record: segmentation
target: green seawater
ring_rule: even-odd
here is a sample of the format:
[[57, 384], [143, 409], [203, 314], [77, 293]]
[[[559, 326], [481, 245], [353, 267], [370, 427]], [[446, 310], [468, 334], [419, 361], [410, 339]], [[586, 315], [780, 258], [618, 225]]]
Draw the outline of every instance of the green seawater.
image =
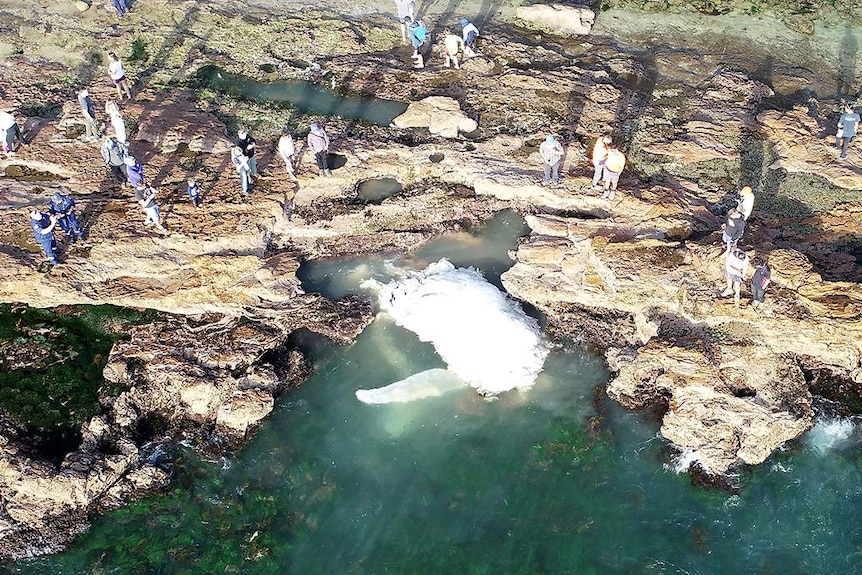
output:
[[[406, 404], [364, 405], [353, 396], [358, 388], [378, 387], [442, 364], [433, 347], [380, 315], [350, 347], [340, 347], [307, 333], [296, 337], [315, 365], [315, 373], [303, 386], [282, 396], [269, 420], [247, 447], [231, 458], [205, 463], [188, 451], [179, 457], [173, 489], [102, 516], [66, 553], [7, 565], [6, 572], [28, 574], [360, 574], [578, 575], [685, 574], [851, 574], [862, 567], [862, 456], [859, 432], [852, 421], [821, 421], [813, 431], [739, 479], [745, 486], [739, 495], [692, 487], [687, 476], [672, 472], [673, 455], [658, 434], [659, 421], [655, 414], [626, 412], [607, 398], [602, 387], [608, 376], [601, 359], [582, 349], [554, 349], [533, 389], [484, 400], [468, 389]], [[504, 213], [480, 235], [450, 237], [412, 255], [412, 262], [450, 250], [463, 265], [470, 255], [499, 272], [524, 223]], [[381, 260], [339, 260], [305, 270], [306, 283], [330, 294], [357, 288], [347, 285], [364, 277], [385, 278], [388, 263]]]

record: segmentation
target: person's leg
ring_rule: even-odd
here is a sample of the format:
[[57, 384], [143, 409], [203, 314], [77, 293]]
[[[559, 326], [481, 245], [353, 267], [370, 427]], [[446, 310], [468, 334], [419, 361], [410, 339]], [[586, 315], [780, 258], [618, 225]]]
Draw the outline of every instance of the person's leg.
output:
[[452, 54], [452, 58], [455, 70], [456, 69], [460, 69], [460, 67], [457, 54], [453, 55]]
[[130, 89], [129, 85], [128, 80], [124, 78], [122, 84], [122, 86], [126, 94], [128, 99], [131, 99]]
[[12, 139], [10, 140], [10, 149], [15, 148], [11, 144], [13, 144], [16, 137], [21, 145], [27, 145], [20, 128], [16, 121], [8, 131], [8, 133], [12, 135]]
[[602, 171], [604, 165], [603, 161], [599, 163], [594, 166], [594, 172], [592, 182], [592, 187], [597, 189], [599, 181], [601, 177]]
[[612, 172], [610, 186], [613, 193], [617, 190], [620, 173], [614, 172]]
[[243, 195], [248, 196], [249, 194], [249, 172], [244, 169], [240, 171], [241, 186]]
[[750, 286], [752, 294], [752, 306], [756, 307], [764, 302], [765, 296], [765, 290], [763, 290], [757, 282], [752, 279]]
[[551, 167], [547, 162], [543, 162], [543, 183], [546, 183], [550, 181], [551, 175]]
[[740, 295], [741, 281], [738, 279], [733, 280], [734, 300], [734, 304], [737, 308], [740, 303]]
[[291, 157], [285, 158], [286, 170], [290, 178], [296, 183], [297, 179], [293, 165], [293, 156], [289, 156]]
[[319, 170], [319, 175], [324, 175], [328, 168], [328, 151], [325, 150], [315, 153], [315, 158], [317, 166]]
[[721, 294], [722, 297], [726, 297], [732, 295], [733, 293], [733, 286], [734, 282], [730, 276], [728, 276], [726, 280], [726, 288]]
[[842, 158], [846, 157], [850, 142], [852, 138], [848, 137], [844, 137], [843, 139], [842, 137], [842, 145], [840, 157]]
[[68, 220], [69, 227], [73, 234], [78, 236], [79, 238], [83, 236], [75, 212], [70, 212], [66, 219]]
[[58, 262], [56, 256], [56, 243], [53, 238], [49, 238], [40, 242], [43, 249], [49, 261], [53, 265], [57, 265]]
[[248, 162], [251, 174], [255, 176], [258, 174], [257, 164], [256, 162], [256, 158], [257, 157], [253, 156], [248, 159]]
[[121, 82], [117, 81], [115, 81], [115, 87], [117, 91], [118, 97], [118, 101], [122, 101], [122, 93]]
[[554, 182], [558, 183], [560, 178], [559, 176], [559, 172], [562, 162], [561, 160], [556, 161], [551, 167], [551, 177]]
[[153, 213], [153, 218], [155, 222], [157, 228], [162, 231], [166, 231], [166, 229], [163, 225], [160, 218], [160, 211], [158, 205], [154, 205], [152, 209]]

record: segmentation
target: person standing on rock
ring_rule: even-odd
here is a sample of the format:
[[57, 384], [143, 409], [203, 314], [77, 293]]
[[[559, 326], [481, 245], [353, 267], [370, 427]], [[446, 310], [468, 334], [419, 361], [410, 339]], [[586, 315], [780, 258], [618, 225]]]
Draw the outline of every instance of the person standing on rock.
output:
[[194, 177], [189, 177], [187, 180], [187, 191], [189, 198], [192, 202], [195, 208], [200, 208], [200, 191], [199, 186]]
[[138, 163], [135, 157], [127, 154], [124, 158], [124, 163], [126, 167], [126, 175], [128, 183], [132, 188], [136, 188], [144, 183], [144, 174], [142, 165]]
[[107, 101], [105, 107], [105, 111], [108, 116], [116, 138], [119, 142], [125, 146], [128, 146], [125, 122], [122, 116], [121, 112], [117, 103], [113, 101]]
[[427, 26], [420, 20], [414, 20], [410, 17], [406, 17], [404, 21], [413, 49], [412, 59], [414, 59], [414, 68], [424, 68], [424, 58], [423, 54], [428, 32]]
[[751, 186], [743, 186], [740, 191], [740, 197], [738, 200], [737, 211], [739, 211], [743, 219], [747, 222], [752, 212], [755, 198]]
[[608, 146], [612, 144], [612, 139], [610, 135], [604, 135], [597, 138], [592, 149], [591, 159], [594, 166], [594, 173], [592, 181], [592, 188], [597, 190], [602, 188], [599, 183], [608, 154]]
[[296, 182], [298, 181], [296, 176], [293, 164], [295, 152], [295, 146], [294, 141], [289, 129], [285, 127], [279, 140], [277, 148], [280, 156], [284, 161], [288, 175], [292, 181]]
[[856, 135], [858, 125], [860, 121], [860, 116], [853, 109], [851, 105], [845, 105], [843, 114], [840, 117], [838, 123], [839, 130], [836, 135], [836, 146], [841, 148], [840, 158], [846, 158], [848, 149], [850, 142]]
[[130, 7], [127, 0], [110, 0], [113, 6], [117, 12], [118, 18], [123, 18], [126, 12], [130, 10]]
[[744, 232], [746, 223], [740, 212], [734, 209], [729, 212], [726, 221], [722, 226], [723, 234], [722, 238], [726, 247], [725, 254], [730, 253], [731, 250], [735, 249], [738, 243], [742, 237]]
[[460, 69], [459, 62], [459, 56], [464, 50], [465, 46], [462, 38], [447, 31], [444, 39], [445, 55], [445, 65], [448, 69], [453, 63], [455, 69]]
[[607, 150], [607, 155], [603, 167], [603, 198], [610, 200], [614, 198], [617, 189], [619, 178], [626, 164], [626, 155], [612, 143], [606, 144]]
[[464, 42], [464, 51], [465, 59], [476, 56], [476, 42], [479, 36], [479, 32], [476, 26], [470, 22], [467, 18], [460, 18], [460, 24], [462, 27], [462, 38]]
[[234, 146], [231, 151], [231, 160], [237, 172], [241, 182], [242, 195], [247, 198], [250, 194], [251, 178], [251, 169], [249, 165], [247, 157], [240, 146]]
[[753, 261], [754, 268], [754, 272], [750, 281], [750, 285], [752, 296], [751, 306], [758, 312], [764, 304], [765, 300], [765, 291], [771, 280], [771, 270], [767, 262], [759, 257], [755, 257]]
[[128, 99], [131, 99], [130, 91], [123, 64], [114, 52], [108, 52], [109, 62], [109, 75], [116, 88], [118, 95], [118, 100], [122, 100], [124, 91]]
[[312, 123], [310, 127], [310, 131], [307, 137], [307, 144], [314, 153], [316, 162], [319, 172], [318, 176], [331, 176], [331, 171], [329, 167], [329, 152], [330, 140], [324, 129], [318, 123]]
[[403, 43], [408, 43], [407, 28], [407, 18], [412, 21], [414, 17], [415, 4], [413, 0], [395, 0], [398, 19], [400, 26]]
[[544, 175], [542, 183], [546, 184], [550, 182], [559, 183], [559, 172], [564, 152], [563, 148], [561, 143], [555, 139], [553, 135], [549, 134], [539, 148], [540, 155], [543, 161]]
[[49, 209], [50, 213], [55, 216], [62, 230], [72, 243], [77, 239], [83, 239], [83, 235], [80, 228], [74, 209], [75, 201], [70, 195], [64, 194], [59, 191], [55, 191], [50, 198]]
[[726, 288], [721, 294], [722, 297], [734, 296], [734, 305], [738, 307], [740, 302], [740, 287], [745, 278], [749, 262], [748, 256], [744, 251], [737, 249], [733, 249], [726, 257], [725, 267], [727, 282]]
[[27, 145], [27, 144], [14, 115], [7, 111], [0, 111], [0, 131], [6, 135], [3, 139], [4, 151], [8, 154], [14, 153], [16, 149], [16, 138], [22, 147]]
[[101, 147], [101, 153], [106, 165], [117, 179], [121, 185], [126, 183], [128, 180], [124, 162], [125, 156], [125, 147], [112, 137], [106, 138]]
[[256, 151], [256, 140], [244, 129], [240, 129], [237, 134], [236, 146], [240, 148], [245, 157], [251, 176], [257, 176], [258, 172], [255, 155]]
[[160, 221], [160, 214], [156, 199], [157, 190], [141, 182], [136, 186], [135, 195], [137, 201], [143, 209], [146, 215], [144, 225], [147, 226], [154, 223], [159, 230], [163, 232], [167, 231]]
[[57, 222], [57, 218], [49, 215], [38, 210], [32, 210], [30, 214], [30, 224], [36, 241], [41, 246], [49, 261], [53, 266], [58, 264], [56, 253], [57, 247], [53, 232]]
[[77, 95], [77, 99], [80, 106], [84, 121], [86, 132], [86, 139], [91, 140], [101, 137], [100, 134], [96, 117], [96, 109], [92, 99], [89, 94], [87, 89], [81, 89]]

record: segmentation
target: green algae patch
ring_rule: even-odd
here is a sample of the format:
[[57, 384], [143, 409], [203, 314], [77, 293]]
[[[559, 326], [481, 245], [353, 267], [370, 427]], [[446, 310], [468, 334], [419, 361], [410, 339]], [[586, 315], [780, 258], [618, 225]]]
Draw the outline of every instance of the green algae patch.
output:
[[34, 441], [35, 448], [45, 456], [62, 456], [80, 440], [79, 427], [101, 411], [100, 398], [117, 394], [120, 390], [106, 388], [102, 373], [114, 341], [124, 337], [127, 326], [153, 320], [154, 312], [142, 312], [110, 306], [64, 306], [52, 309], [40, 309], [18, 304], [0, 304], [0, 409], [4, 419], [21, 433]]

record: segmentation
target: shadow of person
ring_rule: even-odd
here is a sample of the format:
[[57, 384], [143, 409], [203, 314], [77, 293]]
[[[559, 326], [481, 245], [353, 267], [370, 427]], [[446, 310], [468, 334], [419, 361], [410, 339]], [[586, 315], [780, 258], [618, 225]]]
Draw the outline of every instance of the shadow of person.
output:
[[837, 78], [836, 81], [836, 95], [839, 97], [849, 97], [856, 94], [852, 91], [855, 78], [856, 59], [858, 52], [858, 43], [854, 34], [852, 25], [847, 22], [844, 35], [839, 45]]

